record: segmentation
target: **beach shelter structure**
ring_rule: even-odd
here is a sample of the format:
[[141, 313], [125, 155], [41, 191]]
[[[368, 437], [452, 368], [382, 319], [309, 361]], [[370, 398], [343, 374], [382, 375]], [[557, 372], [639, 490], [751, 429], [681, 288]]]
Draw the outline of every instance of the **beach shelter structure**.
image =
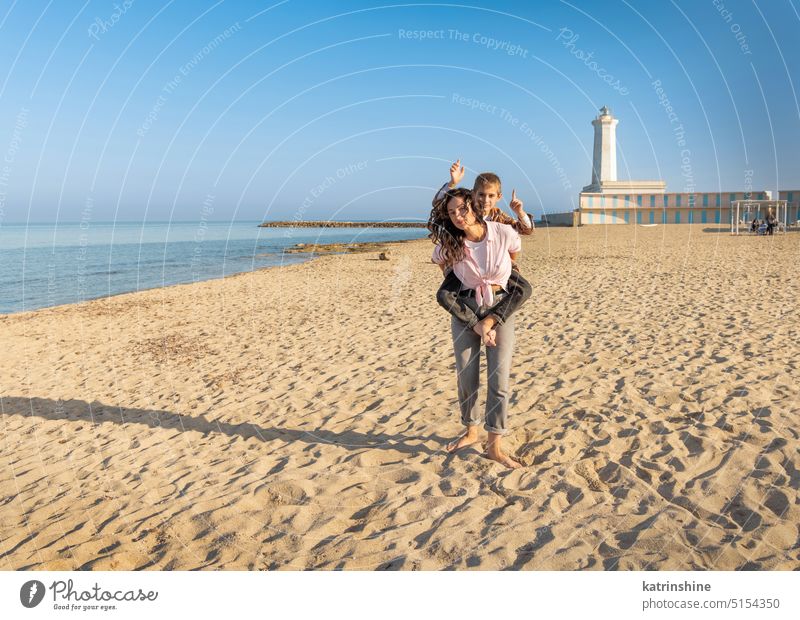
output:
[[754, 218], [765, 219], [770, 209], [774, 212], [777, 222], [784, 225], [778, 227], [778, 231], [783, 230], [785, 233], [788, 223], [788, 201], [784, 200], [738, 200], [731, 202], [731, 234], [736, 235], [740, 234], [740, 222], [746, 222], [743, 226], [746, 232], [749, 228], [749, 224]]

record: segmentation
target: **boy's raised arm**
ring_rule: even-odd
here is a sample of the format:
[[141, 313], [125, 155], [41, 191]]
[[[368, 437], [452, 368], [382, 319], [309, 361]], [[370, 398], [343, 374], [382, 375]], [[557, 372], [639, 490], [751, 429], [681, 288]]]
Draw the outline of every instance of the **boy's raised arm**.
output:
[[524, 203], [516, 196], [515, 189], [512, 189], [512, 196], [509, 205], [511, 209], [517, 217], [517, 221], [514, 221], [512, 225], [519, 234], [528, 235], [532, 234], [534, 227], [533, 222], [529, 215], [524, 210]]

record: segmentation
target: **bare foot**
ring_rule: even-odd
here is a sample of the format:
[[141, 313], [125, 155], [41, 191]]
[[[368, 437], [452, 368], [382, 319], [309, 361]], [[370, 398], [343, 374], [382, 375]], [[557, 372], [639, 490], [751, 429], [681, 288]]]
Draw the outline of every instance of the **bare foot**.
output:
[[501, 464], [502, 465], [510, 469], [514, 469], [522, 467], [522, 464], [502, 451], [492, 450], [485, 453], [486, 457]]
[[473, 431], [467, 431], [457, 439], [447, 444], [445, 449], [449, 453], [453, 453], [463, 448], [478, 442], [478, 437], [477, 428]]

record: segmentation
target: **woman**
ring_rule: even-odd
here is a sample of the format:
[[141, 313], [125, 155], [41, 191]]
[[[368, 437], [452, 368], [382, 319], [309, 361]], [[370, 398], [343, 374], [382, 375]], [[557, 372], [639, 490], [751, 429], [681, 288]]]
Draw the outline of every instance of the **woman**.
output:
[[513, 314], [500, 325], [492, 311], [495, 304], [502, 300], [512, 268], [512, 261], [521, 248], [519, 234], [508, 225], [484, 221], [482, 214], [474, 209], [470, 191], [459, 188], [449, 192], [432, 210], [428, 224], [435, 247], [432, 259], [444, 271], [451, 266], [462, 283], [480, 320], [472, 329], [458, 318], [451, 316], [451, 330], [456, 361], [458, 394], [462, 422], [466, 428], [465, 433], [446, 446], [449, 453], [478, 442], [478, 426], [480, 419], [477, 399], [480, 380], [480, 352], [482, 343], [486, 345], [488, 384], [484, 427], [489, 433], [487, 456], [509, 468], [517, 468], [521, 465], [503, 451], [502, 438], [507, 432], [507, 416], [509, 401], [509, 378], [515, 335]]

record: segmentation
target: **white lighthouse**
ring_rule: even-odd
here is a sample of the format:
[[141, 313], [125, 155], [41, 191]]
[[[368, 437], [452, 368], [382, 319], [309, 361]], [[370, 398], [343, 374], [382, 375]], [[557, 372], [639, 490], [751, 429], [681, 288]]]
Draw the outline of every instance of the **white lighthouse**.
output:
[[594, 128], [594, 142], [592, 175], [591, 184], [599, 186], [602, 182], [617, 181], [616, 150], [616, 127], [619, 121], [612, 116], [607, 106], [603, 106], [598, 117], [591, 122]]
[[616, 141], [616, 130], [619, 120], [614, 117], [607, 106], [602, 107], [599, 114], [592, 122], [594, 129], [594, 139], [591, 184], [583, 188], [583, 193], [594, 193], [601, 194], [618, 193], [627, 191], [643, 193], [664, 193], [665, 183], [661, 181], [618, 181], [617, 176]]

